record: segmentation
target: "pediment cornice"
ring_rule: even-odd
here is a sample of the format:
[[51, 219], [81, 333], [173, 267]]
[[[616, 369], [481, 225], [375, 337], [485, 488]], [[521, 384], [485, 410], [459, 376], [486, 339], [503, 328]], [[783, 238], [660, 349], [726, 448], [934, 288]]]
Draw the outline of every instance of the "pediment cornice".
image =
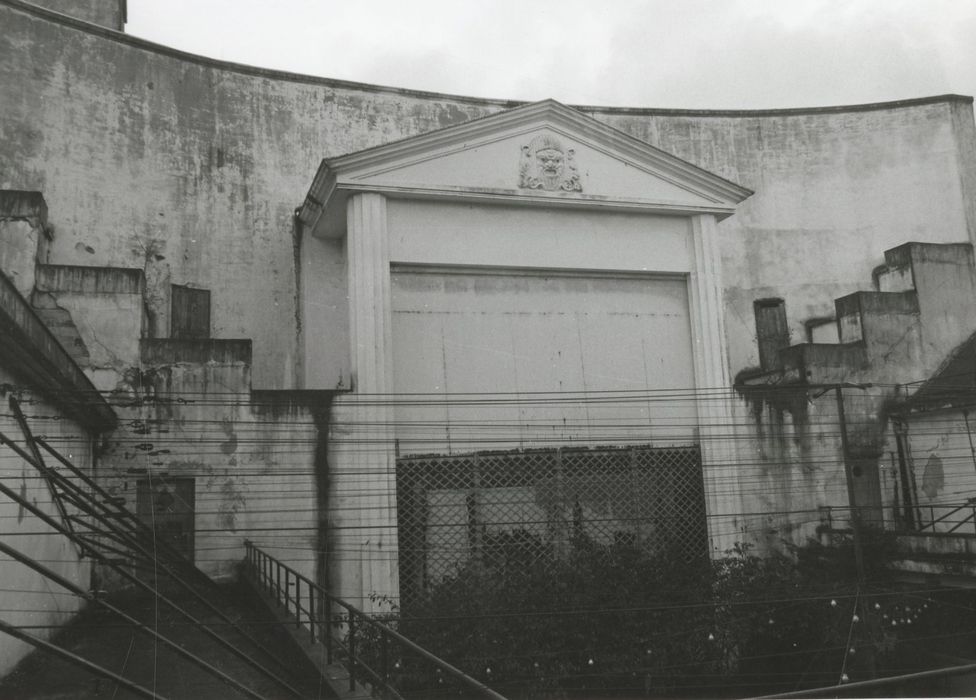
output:
[[[355, 192], [379, 192], [391, 197], [501, 203], [517, 205], [636, 210], [684, 215], [711, 213], [722, 219], [733, 212], [737, 204], [750, 195], [752, 191], [619, 131], [551, 99], [439, 130], [322, 161], [299, 215], [317, 235], [342, 235], [346, 197]], [[552, 162], [542, 163], [547, 153], [553, 156]]]

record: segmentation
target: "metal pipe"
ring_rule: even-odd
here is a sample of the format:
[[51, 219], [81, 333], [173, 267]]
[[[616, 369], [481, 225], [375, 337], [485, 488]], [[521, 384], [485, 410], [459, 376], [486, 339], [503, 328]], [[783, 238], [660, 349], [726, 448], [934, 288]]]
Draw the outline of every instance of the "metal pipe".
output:
[[[287, 668], [288, 664], [276, 654], [267, 648], [251, 634], [245, 630], [234, 620], [179, 576], [164, 562], [160, 561], [148, 550], [137, 542], [132, 542], [129, 546], [139, 552], [156, 566], [180, 587], [189, 593], [223, 621], [227, 623], [250, 642], [257, 649], [283, 668]], [[4, 435], [0, 432], [0, 443], [5, 443], [30, 465], [40, 470], [41, 468], [26, 452], [17, 445], [13, 443]], [[63, 526], [57, 529], [74, 542], [76, 536], [70, 527], [66, 533]], [[60, 480], [67, 481], [62, 475], [56, 475]], [[73, 489], [79, 489], [76, 485], [68, 483]], [[103, 518], [98, 518], [100, 522], [108, 522]], [[132, 539], [125, 536], [126, 541]]]
[[768, 698], [837, 697], [858, 697], [863, 695], [854, 691], [887, 686], [899, 683], [906, 683], [926, 679], [968, 674], [976, 672], [976, 663], [917, 672], [861, 681], [852, 682], [836, 685], [755, 697], [750, 700], [764, 700]]
[[[261, 665], [208, 627], [173, 601], [146, 582], [133, 575], [99, 552], [93, 550], [92, 558], [108, 566], [138, 587], [151, 593], [158, 601], [162, 602], [199, 628], [210, 637], [297, 697], [302, 697], [301, 693], [292, 687], [289, 683]], [[72, 540], [76, 536], [63, 525], [16, 492], [0, 482], [0, 492], [19, 505], [60, 534]], [[20, 454], [16, 446], [10, 445]]]
[[112, 672], [62, 648], [31, 636], [4, 621], [0, 621], [0, 631], [43, 650], [56, 655], [73, 664], [81, 667], [96, 675], [107, 678], [141, 696], [157, 700], [165, 700], [165, 698], [150, 690], [132, 682], [119, 675]]
[[849, 505], [851, 509], [851, 524], [853, 532], [853, 542], [855, 557], [855, 563], [859, 582], [863, 583], [866, 577], [862, 547], [862, 541], [860, 529], [860, 515], [856, 503], [855, 486], [852, 466], [850, 462], [850, 455], [844, 399], [841, 386], [836, 386], [835, 391], [837, 408], [840, 427], [841, 445], [847, 485]]
[[262, 697], [249, 688], [185, 649], [179, 644], [170, 640], [100, 597], [88, 592], [21, 552], [0, 541], [0, 551], [8, 556], [33, 570], [79, 597], [113, 613], [184, 658], [194, 663], [232, 687], [257, 700], [262, 700]]
[[[161, 549], [172, 558], [183, 562], [183, 556], [166, 542], [156, 539], [152, 528], [127, 509], [117, 504], [115, 498], [104, 489], [93, 479], [87, 475], [52, 447], [42, 438], [34, 437], [34, 441], [42, 447], [73, 474], [104, 499], [106, 503], [100, 504], [105, 512], [111, 517], [116, 517], [124, 520], [132, 525], [138, 533], [150, 538], [157, 550]], [[197, 569], [191, 566], [189, 570], [197, 579], [213, 589], [217, 586], [212, 580]], [[114, 509], [108, 507], [109, 502], [113, 505]], [[93, 497], [92, 501], [98, 503]]]
[[[48, 489], [62, 519], [67, 519], [67, 514], [60, 496], [51, 478], [51, 470], [47, 467], [34, 441], [33, 435], [17, 400], [14, 395], [10, 395], [8, 403], [23, 434], [26, 442], [36, 462], [35, 466], [44, 478]], [[79, 556], [83, 556], [83, 552], [79, 552]]]

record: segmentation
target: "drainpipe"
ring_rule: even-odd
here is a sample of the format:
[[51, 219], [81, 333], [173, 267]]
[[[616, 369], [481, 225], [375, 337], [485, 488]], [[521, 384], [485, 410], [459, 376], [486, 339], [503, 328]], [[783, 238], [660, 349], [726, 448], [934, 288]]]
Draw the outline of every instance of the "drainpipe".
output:
[[850, 456], [846, 416], [842, 387], [837, 385], [835, 392], [840, 430], [842, 454], [844, 463], [850, 511], [851, 515], [850, 521], [853, 533], [853, 541], [857, 574], [859, 583], [863, 583], [866, 577], [864, 565], [861, 532], [860, 514], [856, 502], [856, 495], [854, 479]]
[[907, 425], [899, 418], [893, 418], [893, 426], [898, 454], [899, 474], [901, 485], [903, 507], [906, 524], [909, 528], [914, 530], [921, 523], [915, 510], [917, 502], [917, 498], [912, 487], [908, 458]]

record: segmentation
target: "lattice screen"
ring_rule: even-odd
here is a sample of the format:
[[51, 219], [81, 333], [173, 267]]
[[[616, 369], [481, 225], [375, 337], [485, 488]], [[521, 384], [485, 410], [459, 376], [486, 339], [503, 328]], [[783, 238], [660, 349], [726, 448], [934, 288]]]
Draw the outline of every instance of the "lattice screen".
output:
[[535, 450], [453, 456], [400, 458], [397, 464], [401, 604], [408, 609], [428, 588], [472, 563], [493, 564], [504, 550], [508, 556], [514, 544], [526, 560], [560, 556], [582, 539], [599, 545], [628, 544], [652, 553], [666, 547], [684, 552], [689, 558], [707, 556], [707, 539], [700, 453], [697, 447], [664, 448], [628, 447], [620, 448]]

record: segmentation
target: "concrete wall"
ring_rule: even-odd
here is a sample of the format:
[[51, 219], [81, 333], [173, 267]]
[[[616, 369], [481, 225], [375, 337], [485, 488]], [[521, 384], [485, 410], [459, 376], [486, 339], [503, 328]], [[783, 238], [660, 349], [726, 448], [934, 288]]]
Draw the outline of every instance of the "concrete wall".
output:
[[[212, 290], [212, 328], [215, 338], [253, 338], [253, 385], [258, 389], [302, 388], [301, 347], [315, 335], [332, 337], [329, 321], [303, 328], [300, 298], [313, 270], [298, 268], [300, 246], [319, 247], [321, 255], [306, 257], [338, 271], [342, 252], [303, 238], [292, 221], [321, 159], [470, 120], [512, 106], [511, 102], [405, 91], [256, 69], [195, 57], [46, 13], [17, 0], [0, 2], [0, 188], [42, 190], [53, 213], [47, 263], [143, 269], [147, 298], [160, 312], [158, 335], [166, 336], [169, 284], [187, 284]], [[758, 298], [785, 297], [792, 340], [802, 340], [804, 319], [833, 315], [835, 298], [865, 287], [884, 250], [909, 240], [956, 243], [976, 239], [976, 138], [970, 98], [950, 97], [859, 107], [751, 112], [714, 112], [583, 107], [594, 118], [756, 191], [734, 215], [719, 224], [724, 272], [725, 321], [731, 374], [759, 363], [751, 303]], [[826, 503], [836, 503], [836, 452], [780, 472], [746, 456], [739, 465], [743, 513], [788, 506], [809, 512]], [[757, 431], [765, 442], [774, 423], [755, 427], [751, 404], [737, 403], [738, 435], [751, 451]], [[227, 459], [193, 468], [222, 490], [233, 466]], [[784, 460], [802, 448], [791, 425], [778, 435]], [[751, 521], [734, 524], [737, 532], [760, 538], [781, 528]], [[245, 409], [242, 387], [234, 385], [235, 400], [219, 407], [228, 421]], [[172, 390], [201, 391], [202, 375]], [[177, 468], [168, 462], [195, 460], [183, 453], [155, 467]], [[272, 465], [277, 457], [258, 454], [256, 464]], [[334, 308], [333, 322], [345, 323], [345, 310]], [[227, 500], [214, 491], [214, 513]], [[100, 387], [113, 386], [108, 376], [99, 378]]]
[[[944, 410], [910, 416], [907, 422], [909, 468], [914, 477], [913, 489], [916, 494], [923, 526], [934, 520], [948, 515], [946, 521], [935, 525], [932, 532], [946, 532], [973, 513], [971, 509], [965, 509], [949, 517], [949, 512], [972, 496], [976, 490], [976, 455], [973, 450], [973, 431], [976, 427], [976, 418], [970, 415], [968, 422], [961, 412], [954, 410]], [[976, 523], [962, 527], [958, 532], [969, 535], [975, 533]], [[895, 452], [894, 440], [891, 440], [890, 451]]]
[[[58, 626], [67, 622], [83, 606], [81, 600], [25, 566], [0, 554], [0, 605], [3, 620], [11, 624], [38, 626], [26, 632], [42, 639], [50, 639]], [[0, 537], [7, 544], [39, 562], [85, 590], [91, 587], [91, 566], [89, 560], [80, 560], [78, 547], [6, 497], [0, 497]], [[85, 428], [60, 415], [60, 409], [36, 394], [25, 392], [18, 395], [33, 433], [44, 436], [55, 449], [71, 457], [77, 466], [88, 473], [92, 473], [92, 443]], [[0, 480], [56, 520], [60, 518], [46, 483], [37, 471], [4, 445], [0, 447]], [[0, 398], [4, 402], [0, 414], [0, 430], [23, 448], [24, 444], [22, 434], [7, 405], [9, 386], [23, 387], [23, 379], [0, 367]], [[0, 676], [4, 675], [35, 647], [0, 633]]]
[[[292, 212], [304, 197], [320, 159], [453, 124], [503, 109], [509, 102], [385, 89], [237, 66], [186, 55], [131, 38], [84, 28], [31, 11], [15, 0], [2, 0], [0, 15], [5, 30], [0, 39], [0, 186], [43, 190], [56, 217], [51, 263], [143, 267], [145, 247], [154, 247], [172, 282], [212, 289], [215, 336], [254, 338], [256, 388], [293, 388], [297, 371], [297, 287]], [[830, 311], [834, 297], [856, 289], [880, 260], [880, 252], [906, 240], [966, 241], [976, 219], [969, 189], [974, 181], [974, 131], [970, 101], [962, 97], [870, 107], [772, 112], [684, 112], [671, 110], [584, 108], [595, 117], [678, 156], [756, 190], [738, 213], [722, 223], [731, 372], [758, 363], [750, 307], [756, 297], [785, 296], [795, 339], [801, 337], [803, 319]]]
[[316, 465], [318, 430], [314, 412], [327, 413], [329, 402], [320, 395], [308, 397], [270, 393], [251, 395], [247, 342], [171, 341], [144, 341], [142, 351], [143, 371], [125, 392], [114, 393], [121, 426], [109, 437], [101, 464], [102, 482], [135, 513], [138, 480], [164, 477], [193, 479], [195, 492], [194, 533], [194, 563], [214, 578], [231, 577], [244, 555], [244, 539], [250, 539], [261, 548], [310, 577], [316, 576], [317, 552], [320, 548], [318, 471]]
[[20, 295], [28, 299], [33, 289], [35, 280], [35, 264], [45, 260], [50, 235], [47, 225], [47, 208], [41, 192], [10, 191], [0, 190], [0, 269], [14, 285]]
[[35, 0], [34, 4], [63, 14], [113, 30], [122, 31], [126, 22], [127, 0]]
[[68, 266], [38, 265], [35, 288], [29, 296], [34, 307], [48, 326], [57, 332], [56, 324], [69, 325], [70, 335], [63, 328], [60, 332], [62, 344], [73, 353], [86, 374], [100, 391], [112, 391], [124, 384], [126, 378], [140, 363], [140, 339], [144, 336], [148, 324], [145, 311], [145, 278], [142, 270]]

